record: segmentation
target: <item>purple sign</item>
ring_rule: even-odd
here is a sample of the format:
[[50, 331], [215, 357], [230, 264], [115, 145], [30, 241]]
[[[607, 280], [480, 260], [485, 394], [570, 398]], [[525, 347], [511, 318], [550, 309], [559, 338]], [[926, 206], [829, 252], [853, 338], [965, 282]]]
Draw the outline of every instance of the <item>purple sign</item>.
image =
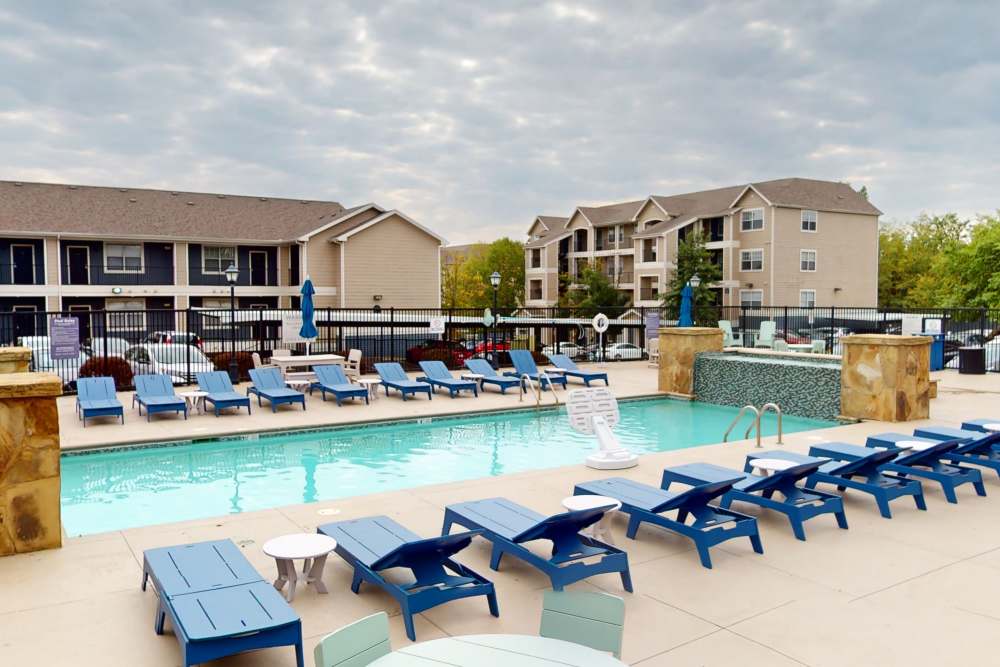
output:
[[50, 320], [50, 346], [49, 355], [51, 360], [78, 359], [80, 354], [79, 327], [79, 319], [75, 317], [55, 317]]
[[658, 311], [647, 312], [645, 315], [645, 320], [646, 338], [647, 340], [659, 337], [658, 336], [658, 330], [660, 327], [660, 312]]

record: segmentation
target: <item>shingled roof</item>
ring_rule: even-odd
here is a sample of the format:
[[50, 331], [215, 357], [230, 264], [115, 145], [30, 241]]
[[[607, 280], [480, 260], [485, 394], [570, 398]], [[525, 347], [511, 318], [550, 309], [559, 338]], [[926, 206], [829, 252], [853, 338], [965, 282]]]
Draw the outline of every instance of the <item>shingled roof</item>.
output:
[[0, 181], [0, 231], [38, 234], [89, 235], [207, 240], [291, 241], [344, 216], [347, 209], [337, 202], [144, 189]]

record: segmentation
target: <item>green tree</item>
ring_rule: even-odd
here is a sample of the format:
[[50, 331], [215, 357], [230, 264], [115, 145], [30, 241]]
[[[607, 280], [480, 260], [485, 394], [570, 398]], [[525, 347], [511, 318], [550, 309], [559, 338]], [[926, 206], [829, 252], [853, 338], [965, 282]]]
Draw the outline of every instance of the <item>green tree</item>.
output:
[[493, 307], [493, 291], [490, 281], [490, 276], [495, 270], [501, 274], [501, 281], [498, 291], [498, 306], [508, 311], [523, 304], [525, 276], [524, 267], [525, 261], [523, 244], [505, 237], [488, 244], [483, 244], [457, 263], [447, 267], [442, 264], [442, 302], [446, 307], [459, 308], [482, 308]]
[[[614, 317], [614, 311], [627, 307], [632, 302], [629, 294], [618, 289], [603, 272], [589, 265], [582, 267], [579, 279], [575, 280], [576, 286], [566, 290], [559, 300], [559, 307], [573, 309], [575, 315], [581, 317], [592, 317], [600, 312], [610, 310], [609, 317]], [[560, 277], [564, 284], [570, 284], [569, 276]]]
[[911, 223], [902, 225], [887, 225], [880, 230], [879, 265], [879, 303], [884, 307], [910, 308], [960, 306], [964, 305], [958, 269], [959, 258], [971, 240], [972, 223], [951, 213], [939, 216], [922, 215]]
[[681, 299], [681, 291], [693, 275], [697, 274], [701, 281], [698, 287], [694, 289], [694, 305], [714, 305], [715, 295], [710, 285], [722, 279], [722, 271], [720, 266], [714, 262], [712, 252], [706, 248], [706, 238], [700, 231], [689, 235], [678, 244], [677, 267], [661, 298], [665, 306], [675, 311], [679, 310]]

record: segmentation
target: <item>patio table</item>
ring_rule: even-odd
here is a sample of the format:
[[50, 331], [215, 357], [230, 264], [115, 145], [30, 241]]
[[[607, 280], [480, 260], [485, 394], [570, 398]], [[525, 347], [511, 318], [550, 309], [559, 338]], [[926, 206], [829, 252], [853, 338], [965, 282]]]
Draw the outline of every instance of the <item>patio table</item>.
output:
[[283, 376], [287, 375], [289, 368], [307, 368], [311, 370], [313, 366], [333, 364], [343, 365], [345, 359], [343, 356], [334, 354], [316, 354], [312, 355], [299, 355], [295, 356], [275, 355], [271, 357], [271, 363], [279, 367]]
[[446, 665], [462, 667], [491, 667], [501, 665], [516, 665], [526, 667], [620, 667], [625, 664], [612, 656], [581, 645], [560, 640], [528, 635], [499, 635], [476, 635], [451, 637], [413, 644], [399, 649], [370, 663], [374, 667], [407, 667]]
[[303, 533], [282, 536], [271, 539], [263, 545], [262, 550], [265, 554], [275, 559], [278, 572], [278, 577], [274, 583], [274, 588], [280, 591], [288, 584], [286, 598], [289, 602], [293, 601], [298, 577], [293, 560], [304, 560], [303, 573], [308, 584], [312, 584], [318, 593], [328, 593], [322, 579], [327, 555], [337, 547], [337, 542], [332, 538], [325, 535], [313, 533]]

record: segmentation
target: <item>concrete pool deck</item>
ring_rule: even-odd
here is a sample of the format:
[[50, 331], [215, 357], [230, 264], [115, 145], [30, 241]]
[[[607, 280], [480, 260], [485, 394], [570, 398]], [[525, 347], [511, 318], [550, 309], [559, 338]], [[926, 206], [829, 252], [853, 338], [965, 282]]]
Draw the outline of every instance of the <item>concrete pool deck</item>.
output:
[[[994, 664], [1000, 622], [1000, 484], [995, 473], [985, 471], [987, 499], [963, 487], [957, 505], [946, 504], [939, 489], [926, 485], [928, 512], [920, 512], [908, 501], [896, 501], [892, 521], [880, 518], [870, 498], [847, 492], [845, 502], [850, 530], [840, 530], [829, 516], [807, 522], [807, 543], [794, 540], [785, 518], [742, 504], [735, 508], [759, 517], [765, 554], [753, 554], [748, 540], [733, 540], [713, 550], [714, 570], [701, 568], [691, 542], [655, 528], [641, 528], [637, 541], [624, 538], [624, 518], [614, 516], [613, 537], [629, 554], [636, 593], [623, 593], [619, 578], [606, 574], [572, 586], [578, 590], [601, 590], [621, 596], [627, 601], [623, 660], [643, 667], [702, 665], [786, 666]], [[476, 480], [68, 539], [64, 549], [0, 558], [0, 664], [177, 665], [180, 653], [172, 634], [153, 634], [154, 594], [138, 590], [143, 549], [209, 539], [231, 538], [266, 578], [275, 577], [274, 562], [260, 551], [262, 543], [279, 534], [314, 530], [320, 523], [379, 513], [388, 514], [421, 535], [438, 534], [445, 504], [500, 494], [542, 512], [556, 512], [576, 482], [609, 475], [579, 465]], [[496, 582], [501, 617], [490, 617], [482, 598], [453, 602], [416, 616], [417, 641], [449, 635], [480, 633], [537, 634], [542, 594], [549, 584], [538, 572], [510, 558], [497, 573], [488, 570], [488, 544], [477, 539], [458, 559]], [[1000, 377], [938, 373], [940, 396], [931, 403], [932, 420], [902, 424], [870, 422], [786, 435], [785, 448], [801, 452], [822, 439], [862, 442], [867, 434], [889, 430], [909, 430], [919, 423], [955, 424], [965, 417], [1000, 415]], [[350, 593], [350, 571], [338, 557], [330, 557], [324, 578], [329, 595], [300, 587], [293, 606], [302, 618], [307, 653], [324, 634], [379, 609], [389, 612], [394, 647], [407, 644], [396, 604], [378, 589], [363, 585], [360, 596]], [[657, 485], [662, 467], [701, 460], [739, 468], [754, 444], [743, 441], [647, 455], [623, 476]], [[218, 661], [220, 665], [294, 665], [291, 649], [272, 649]], [[615, 371], [611, 384], [620, 395], [626, 382]], [[400, 411], [405, 404], [395, 398], [388, 402]], [[459, 403], [442, 398], [430, 405]]]

